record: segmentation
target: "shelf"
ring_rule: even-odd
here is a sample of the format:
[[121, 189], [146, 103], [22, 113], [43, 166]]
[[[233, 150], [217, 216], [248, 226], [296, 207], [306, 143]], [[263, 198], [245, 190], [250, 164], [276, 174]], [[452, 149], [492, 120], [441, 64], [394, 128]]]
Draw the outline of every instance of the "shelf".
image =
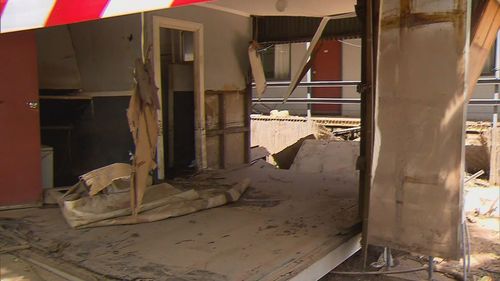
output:
[[80, 96], [82, 95], [77, 96], [73, 96], [61, 95], [62, 96], [56, 95], [42, 95], [38, 98], [40, 98], [40, 100], [76, 100], [91, 101], [93, 97], [89, 96]]

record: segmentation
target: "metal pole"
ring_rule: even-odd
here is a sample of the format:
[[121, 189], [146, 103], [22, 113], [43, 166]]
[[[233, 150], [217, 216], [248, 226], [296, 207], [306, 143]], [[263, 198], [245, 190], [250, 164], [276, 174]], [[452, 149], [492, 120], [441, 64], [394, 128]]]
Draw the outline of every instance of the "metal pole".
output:
[[[311, 117], [312, 116], [311, 111], [312, 108], [311, 103], [307, 103], [307, 119], [309, 120]], [[312, 87], [307, 87], [307, 98], [308, 100], [312, 98], [311, 97]], [[307, 76], [307, 82], [311, 82], [311, 69], [310, 67], [306, 74]], [[307, 44], [306, 42], [306, 48], [308, 49], [310, 45], [309, 41]]]
[[[360, 81], [335, 80], [334, 80], [324, 80], [320, 81], [305, 81], [307, 82], [302, 81], [297, 84], [297, 87], [345, 87], [350, 86], [355, 87], [359, 85]], [[289, 81], [271, 81], [266, 83], [267, 87], [270, 88], [277, 88], [281, 87], [288, 88], [291, 82]], [[252, 87], [256, 87], [255, 83], [252, 83]]]
[[368, 232], [368, 211], [371, 171], [371, 159], [373, 152], [373, 140], [375, 88], [375, 65], [376, 63], [374, 55], [376, 52], [376, 24], [377, 19], [375, 17], [378, 11], [379, 1], [363, 0], [358, 0], [356, 9], [360, 8], [360, 12], [359, 16], [363, 25], [362, 48], [362, 65], [361, 76], [362, 82], [358, 88], [361, 95], [361, 108], [360, 112], [361, 126], [361, 132], [360, 155], [358, 159], [360, 175], [359, 186], [359, 214], [362, 221], [362, 239], [363, 263], [365, 270], [367, 265], [368, 251], [368, 244], [367, 240]]
[[[311, 108], [312, 108], [311, 104], [313, 103], [309, 102], [307, 104], [307, 118], [310, 119], [312, 115], [311, 112]], [[307, 93], [307, 99], [310, 100], [311, 98], [310, 87]]]
[[383, 256], [383, 258], [385, 262], [386, 269], [388, 270], [390, 269], [388, 254], [388, 247], [384, 247]]
[[390, 270], [391, 267], [394, 266], [393, 260], [392, 257], [392, 253], [391, 248], [387, 247], [384, 247], [384, 259], [386, 264], [386, 270]]
[[428, 267], [428, 280], [431, 281], [433, 280], [434, 262], [434, 258], [433, 256], [429, 256]]
[[495, 77], [490, 78], [488, 77], [481, 77], [483, 78], [479, 78], [477, 84], [486, 85], [492, 85], [500, 83], [500, 79]]
[[[289, 98], [286, 103], [303, 104], [360, 104], [362, 99], [356, 98], [313, 98], [308, 97], [304, 98]], [[491, 106], [500, 105], [500, 99], [471, 99], [468, 105], [473, 106]], [[259, 99], [254, 97], [252, 100], [253, 103], [266, 104], [276, 104], [283, 103], [283, 98], [263, 98]]]
[[[492, 133], [491, 139], [491, 143], [490, 168], [490, 183], [495, 184], [499, 183], [498, 166], [499, 165], [498, 152], [498, 105], [495, 105], [493, 110], [492, 125], [491, 133]], [[495, 84], [495, 90], [494, 99], [499, 102], [499, 86]]]
[[[497, 142], [498, 134], [497, 130], [498, 122], [498, 105], [495, 105], [493, 109], [492, 119], [491, 138], [490, 161], [490, 175], [489, 179], [491, 184], [495, 184], [499, 182], [498, 168], [498, 164], [497, 154], [498, 146]], [[497, 34], [496, 46], [495, 55], [495, 79], [500, 79], [500, 30]], [[495, 92], [493, 98], [497, 101], [499, 97], [500, 87], [498, 84], [495, 84]]]
[[[297, 87], [356, 87], [360, 85], [362, 81], [354, 80], [325, 80], [321, 81], [312, 81], [300, 82]], [[477, 82], [478, 85], [491, 85], [500, 84], [500, 78], [490, 77], [480, 77]], [[285, 87], [283, 88], [289, 87], [291, 81], [268, 81], [266, 84], [268, 88], [276, 88]], [[252, 88], [256, 87], [255, 83], [252, 83]]]

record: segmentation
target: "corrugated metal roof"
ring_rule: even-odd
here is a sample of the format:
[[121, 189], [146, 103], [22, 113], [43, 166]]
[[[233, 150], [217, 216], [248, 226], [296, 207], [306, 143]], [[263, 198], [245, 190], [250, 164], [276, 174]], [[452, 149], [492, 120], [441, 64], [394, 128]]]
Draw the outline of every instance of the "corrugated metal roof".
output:
[[[313, 17], [276, 16], [275, 16], [253, 16], [253, 25], [254, 39], [260, 43], [279, 43], [306, 42], [311, 40], [319, 25], [321, 18]], [[340, 39], [357, 38], [361, 36], [362, 28], [361, 23], [357, 17], [334, 19], [330, 20], [326, 27], [322, 37], [324, 39]]]

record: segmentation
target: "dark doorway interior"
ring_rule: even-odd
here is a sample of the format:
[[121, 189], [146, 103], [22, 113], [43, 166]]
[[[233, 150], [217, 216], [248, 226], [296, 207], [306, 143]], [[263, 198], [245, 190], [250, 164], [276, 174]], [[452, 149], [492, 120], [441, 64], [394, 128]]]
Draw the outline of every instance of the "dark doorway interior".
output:
[[[52, 147], [54, 152], [54, 186], [65, 186], [72, 185], [77, 182], [79, 176], [91, 170], [118, 162], [125, 163], [130, 163], [130, 153], [133, 148], [133, 143], [126, 115], [130, 97], [126, 96], [120, 97], [94, 97], [90, 99], [65, 99], [69, 94], [57, 95], [57, 92], [49, 91], [42, 91], [40, 107], [41, 139], [42, 144]], [[51, 94], [51, 99], [45, 99], [47, 94]]]
[[195, 162], [195, 116], [194, 93], [194, 72], [193, 33], [177, 30], [162, 28], [160, 31], [161, 65], [162, 87], [163, 121], [164, 153], [166, 172], [166, 178], [172, 178], [193, 173], [196, 169]]

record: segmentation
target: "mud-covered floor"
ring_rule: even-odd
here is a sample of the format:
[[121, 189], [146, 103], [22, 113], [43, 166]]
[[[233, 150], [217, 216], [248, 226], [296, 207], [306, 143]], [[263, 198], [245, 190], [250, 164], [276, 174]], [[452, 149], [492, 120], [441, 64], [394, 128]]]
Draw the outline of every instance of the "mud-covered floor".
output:
[[274, 169], [267, 164], [257, 163], [250, 167], [223, 172], [211, 172], [198, 175], [192, 182], [215, 181], [230, 183], [246, 177], [251, 179], [251, 186], [236, 203], [184, 216], [151, 223], [131, 225], [102, 227], [77, 230], [69, 228], [57, 206], [50, 207], [0, 212], [1, 248], [27, 242], [32, 248], [0, 255], [2, 280], [59, 280], [50, 273], [36, 265], [38, 261], [81, 278], [76, 280], [285, 280], [303, 270], [322, 257], [331, 252], [358, 233], [356, 183], [340, 177], [329, 177], [319, 174], [301, 174], [285, 170]]
[[[498, 229], [500, 218], [478, 220], [478, 224], [470, 224], [472, 253], [471, 260], [471, 272], [468, 280], [495, 281], [500, 279], [500, 235]], [[392, 281], [401, 281], [406, 280], [410, 281], [424, 280], [428, 280], [428, 273], [426, 270], [411, 273], [388, 275], [369, 276], [359, 275], [353, 276], [339, 275], [331, 273], [320, 280], [322, 281], [381, 281], [385, 280]], [[452, 261], [437, 259], [436, 265], [438, 272], [433, 272], [433, 280], [440, 281], [446, 281], [461, 280], [462, 269], [462, 265], [461, 261]], [[427, 264], [427, 258], [416, 254], [411, 254], [403, 252], [393, 252], [396, 265], [389, 270], [399, 270], [423, 267]], [[363, 260], [361, 250], [333, 271], [360, 271], [363, 267]], [[372, 248], [368, 256], [368, 264], [377, 260], [382, 249], [378, 248]], [[369, 271], [376, 269], [368, 268]], [[495, 226], [496, 230], [490, 227]]]
[[[93, 228], [81, 230], [71, 229], [64, 220], [58, 207], [49, 205], [43, 208], [0, 212], [0, 275], [2, 281], [27, 280], [274, 280], [285, 280], [307, 267], [358, 232], [356, 228], [356, 184], [351, 177], [330, 177], [323, 174], [302, 174], [285, 170], [277, 170], [264, 163], [257, 163], [250, 167], [228, 171], [214, 171], [201, 174], [189, 179], [174, 181], [174, 185], [186, 187], [197, 184], [232, 183], [244, 177], [252, 178], [252, 185], [238, 202], [225, 206], [185, 216], [147, 224]], [[488, 186], [484, 181], [478, 180], [466, 187], [466, 208], [471, 239], [471, 273], [468, 280], [500, 280], [500, 221], [498, 208], [488, 215], [483, 214], [500, 203], [494, 201], [500, 193], [500, 188]], [[340, 280], [427, 280], [427, 271], [403, 274], [374, 276], [348, 276], [329, 273], [321, 281]], [[462, 270], [460, 261], [441, 260], [436, 258], [438, 271], [434, 273], [434, 280], [444, 281], [458, 280]], [[396, 264], [391, 270], [417, 268], [427, 264], [427, 258], [417, 254], [393, 251]], [[359, 251], [333, 271], [361, 271], [363, 261]], [[28, 241], [30, 249], [5, 253], [1, 252], [6, 247], [19, 244]], [[45, 265], [71, 274], [71, 278], [63, 278], [36, 264], [41, 261]], [[377, 260], [382, 249], [372, 246], [368, 256], [368, 264]]]

